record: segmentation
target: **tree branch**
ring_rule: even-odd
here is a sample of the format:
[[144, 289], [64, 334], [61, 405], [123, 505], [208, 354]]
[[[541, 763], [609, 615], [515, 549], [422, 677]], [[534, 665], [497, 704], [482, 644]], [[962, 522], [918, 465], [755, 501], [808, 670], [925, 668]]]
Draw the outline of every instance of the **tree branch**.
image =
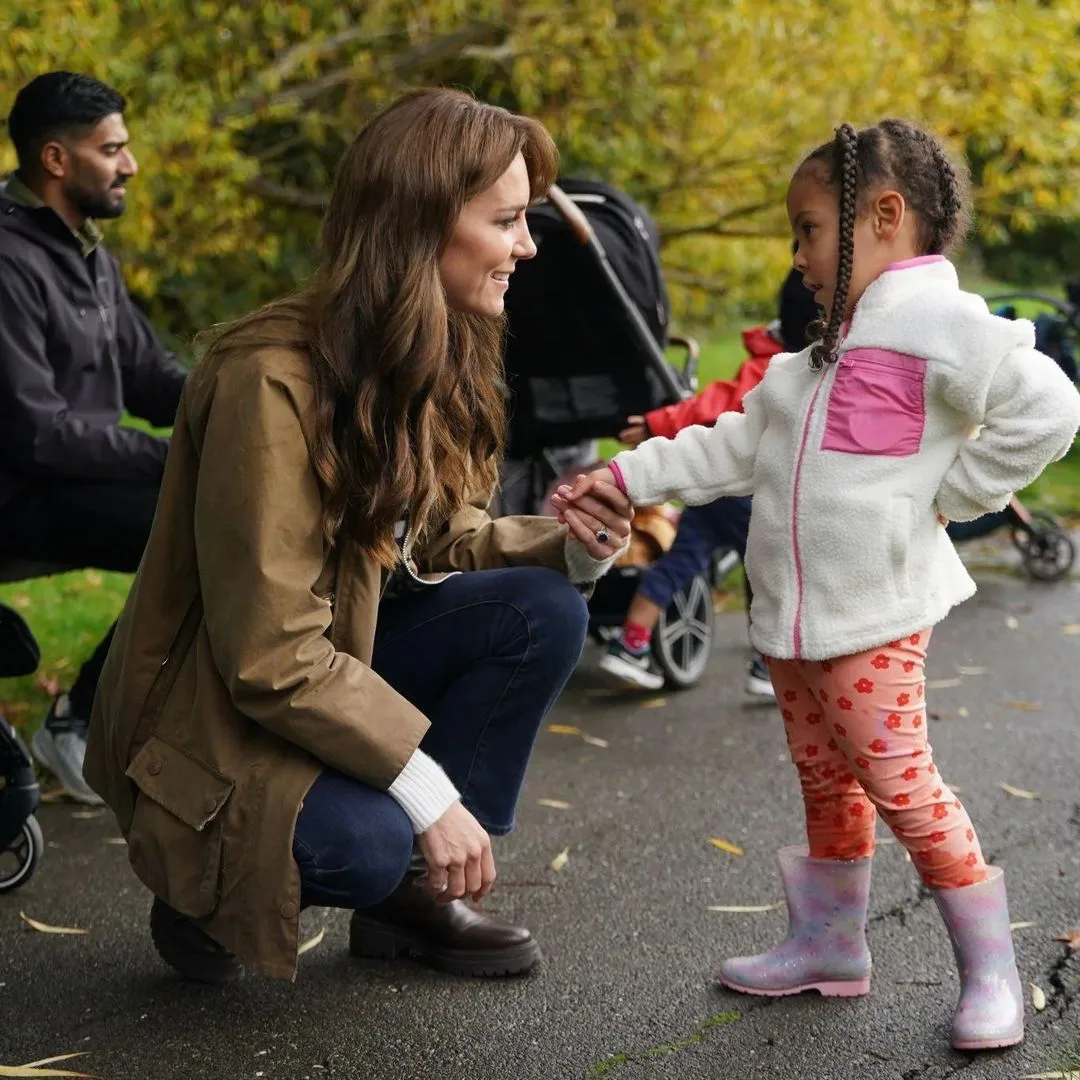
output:
[[330, 196], [273, 183], [262, 178], [256, 178], [248, 182], [247, 189], [272, 202], [325, 212]]

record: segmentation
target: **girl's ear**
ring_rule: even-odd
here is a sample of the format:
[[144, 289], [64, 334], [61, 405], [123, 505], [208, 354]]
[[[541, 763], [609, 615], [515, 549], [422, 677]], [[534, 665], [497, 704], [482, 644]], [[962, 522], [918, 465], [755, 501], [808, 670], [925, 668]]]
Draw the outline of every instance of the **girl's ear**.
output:
[[895, 190], [887, 189], [876, 197], [871, 207], [873, 227], [878, 238], [884, 241], [892, 241], [900, 231], [904, 223], [906, 215], [906, 204], [902, 195]]

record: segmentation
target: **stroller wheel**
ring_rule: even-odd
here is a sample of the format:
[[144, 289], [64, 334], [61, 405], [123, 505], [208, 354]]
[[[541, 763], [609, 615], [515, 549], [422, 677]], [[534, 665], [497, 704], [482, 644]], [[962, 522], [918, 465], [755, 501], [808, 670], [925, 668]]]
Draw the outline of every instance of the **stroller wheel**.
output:
[[1018, 544], [1024, 566], [1030, 576], [1040, 581], [1051, 582], [1059, 580], [1068, 574], [1073, 566], [1076, 554], [1074, 542], [1064, 531], [1058, 528], [1051, 528], [1044, 531], [1029, 534], [1025, 544]]
[[665, 676], [666, 684], [673, 689], [687, 688], [698, 681], [706, 668], [711, 653], [715, 624], [711, 589], [705, 577], [698, 575], [687, 588], [676, 593], [671, 604], [661, 616], [653, 636], [653, 653]]
[[0, 894], [16, 889], [27, 881], [33, 875], [44, 849], [44, 841], [41, 829], [35, 817], [31, 815], [24, 822], [20, 831], [8, 847], [0, 853]]

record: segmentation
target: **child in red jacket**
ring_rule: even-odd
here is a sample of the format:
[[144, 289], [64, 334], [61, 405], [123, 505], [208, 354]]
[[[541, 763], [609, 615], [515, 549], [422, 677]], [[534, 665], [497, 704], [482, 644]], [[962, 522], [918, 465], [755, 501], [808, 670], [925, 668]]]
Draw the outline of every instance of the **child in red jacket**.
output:
[[[665, 679], [650, 650], [653, 629], [677, 591], [689, 585], [694, 576], [706, 572], [716, 548], [731, 547], [742, 557], [745, 551], [751, 501], [749, 497], [727, 497], [703, 506], [685, 508], [680, 518], [677, 535], [670, 550], [644, 573], [619, 634], [613, 638], [599, 666], [628, 685], [651, 690], [661, 688]], [[773, 355], [801, 350], [807, 341], [807, 328], [819, 312], [809, 291], [802, 285], [802, 275], [793, 270], [785, 281], [780, 294], [780, 317], [775, 323], [746, 330], [741, 337], [749, 356], [732, 379], [713, 382], [693, 398], [640, 416], [630, 416], [618, 439], [631, 447], [651, 436], [673, 438], [680, 430], [695, 424], [712, 425], [723, 412], [741, 411], [743, 397], [760, 382]], [[750, 695], [770, 699], [774, 696], [770, 679], [761, 657], [755, 653], [747, 673], [746, 690]]]

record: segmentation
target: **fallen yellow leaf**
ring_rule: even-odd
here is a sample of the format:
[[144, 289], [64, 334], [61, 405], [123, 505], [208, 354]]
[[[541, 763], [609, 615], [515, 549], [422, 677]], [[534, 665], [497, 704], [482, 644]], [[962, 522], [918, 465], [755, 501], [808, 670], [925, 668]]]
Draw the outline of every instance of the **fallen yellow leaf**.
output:
[[1043, 1011], [1046, 1007], [1046, 999], [1044, 991], [1036, 984], [1031, 983], [1031, 996], [1034, 1009], [1038, 1012]]
[[1038, 924], [1033, 921], [1021, 921], [1017, 922], [1011, 923], [1009, 928], [1011, 932], [1032, 927]]
[[944, 678], [946, 679], [929, 680], [927, 683], [927, 689], [943, 689], [957, 687], [962, 685], [962, 679], [958, 678]]
[[580, 728], [571, 725], [557, 724], [549, 724], [546, 729], [552, 733], [560, 735], [576, 735], [580, 736], [582, 733]]
[[782, 908], [785, 902], [781, 901], [775, 903], [764, 905], [711, 905], [707, 907], [707, 910], [715, 912], [732, 913], [761, 913], [768, 912]]
[[1080, 928], [1077, 928], [1060, 935], [1055, 936], [1053, 940], [1065, 943], [1068, 945], [1070, 952], [1080, 950]]
[[318, 931], [318, 933], [298, 946], [297, 955], [301, 955], [317, 947], [323, 941], [326, 932], [325, 927]]
[[110, 837], [104, 839], [104, 843], [112, 845], [126, 845], [127, 841], [122, 837]]
[[1041, 794], [1023, 789], [1018, 788], [1006, 782], [999, 782], [999, 785], [1006, 793], [1015, 797], [1033, 800], [1037, 800], [1041, 798]]
[[584, 693], [585, 697], [610, 697], [619, 696], [621, 692], [617, 690], [609, 688], [594, 688], [585, 688]]
[[656, 697], [647, 700], [641, 703], [641, 708], [657, 708], [666, 706], [668, 700], [664, 697]]
[[103, 809], [90, 811], [74, 811], [71, 815], [72, 819], [88, 820], [95, 819], [102, 816], [107, 812]]
[[20, 918], [25, 922], [33, 929], [39, 932], [53, 934], [83, 935], [88, 933], [88, 930], [75, 928], [54, 926], [43, 923], [28, 916], [20, 910]]
[[717, 838], [710, 838], [710, 844], [715, 847], [728, 853], [737, 856], [743, 856], [745, 853], [743, 849], [737, 845], [725, 840]]
[[31, 606], [31, 600], [28, 595], [21, 593], [12, 597], [12, 601], [15, 605], [17, 607], [24, 609]]
[[0, 1077], [7, 1078], [52, 1077], [87, 1078], [93, 1079], [92, 1075], [80, 1072], [67, 1070], [45, 1069], [36, 1068], [31, 1066], [21, 1066], [13, 1067], [0, 1065]]
[[958, 674], [965, 676], [973, 676], [985, 674], [988, 669], [984, 667], [970, 667], [958, 666], [957, 669]]
[[84, 573], [84, 580], [90, 585], [94, 587], [100, 586], [103, 582], [103, 576], [99, 571], [89, 570]]
[[1027, 701], [1006, 701], [1003, 704], [1007, 707], [1021, 711], [1034, 712], [1042, 711], [1042, 705], [1038, 703]]
[[538, 805], [560, 810], [568, 810], [572, 808], [572, 804], [561, 800], [544, 798], [537, 799]]
[[569, 856], [569, 849], [565, 848], [551, 861], [550, 868], [555, 872], [561, 871], [567, 864]]
[[1006, 627], [1014, 630], [1019, 628], [1019, 620], [1014, 616], [1010, 615], [1006, 617], [1005, 622]]
[[589, 735], [583, 734], [582, 739], [586, 744], [603, 748], [608, 748], [610, 744], [607, 740]]
[[1080, 623], [1063, 625], [1062, 632], [1063, 634], [1069, 636], [1080, 636]]
[[1059, 1071], [1034, 1074], [1026, 1074], [1018, 1079], [1021, 1080], [1080, 1080], [1080, 1071], [1072, 1070], [1067, 1072]]

